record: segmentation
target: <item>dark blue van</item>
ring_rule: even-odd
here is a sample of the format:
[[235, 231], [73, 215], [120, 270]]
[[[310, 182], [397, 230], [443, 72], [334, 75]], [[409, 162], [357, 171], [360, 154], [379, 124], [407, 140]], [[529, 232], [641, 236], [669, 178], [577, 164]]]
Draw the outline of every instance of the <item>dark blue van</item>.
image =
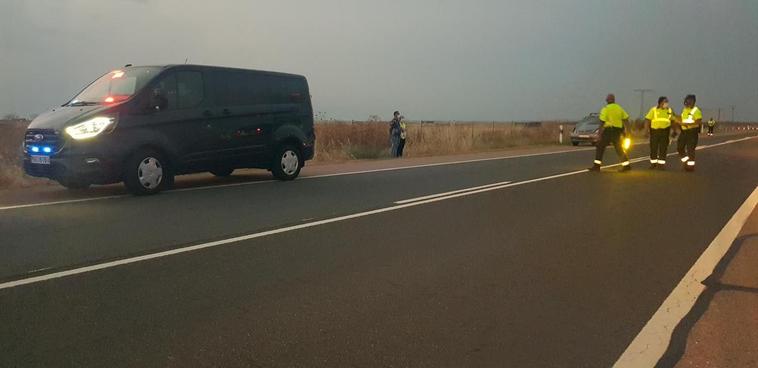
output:
[[291, 180], [297, 177], [305, 162], [313, 158], [315, 139], [312, 108], [307, 80], [300, 75], [196, 65], [129, 66], [109, 72], [92, 83], [66, 104], [45, 113], [33, 120], [25, 135], [23, 165], [27, 175], [54, 179], [67, 188], [82, 189], [94, 184], [108, 184], [122, 182], [133, 194], [152, 194], [171, 187], [175, 175], [209, 171], [218, 176], [229, 176], [237, 168], [268, 168], [278, 180]]

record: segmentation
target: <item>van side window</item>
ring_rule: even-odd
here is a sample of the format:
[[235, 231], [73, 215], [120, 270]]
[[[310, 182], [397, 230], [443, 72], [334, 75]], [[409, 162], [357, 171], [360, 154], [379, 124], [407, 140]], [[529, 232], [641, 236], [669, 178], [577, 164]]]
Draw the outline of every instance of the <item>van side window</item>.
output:
[[155, 102], [156, 95], [165, 102], [165, 106], [161, 108], [162, 110], [177, 109], [177, 96], [176, 77], [174, 73], [171, 73], [163, 78], [154, 86], [153, 91], [150, 91], [152, 100], [151, 102]]
[[246, 81], [248, 98], [250, 103], [255, 105], [272, 103], [271, 98], [271, 86], [270, 77], [255, 73], [250, 73]]
[[214, 71], [213, 91], [214, 101], [217, 106], [228, 106], [249, 105], [250, 103], [248, 94], [246, 89], [247, 85], [245, 82], [246, 73], [233, 71]]
[[177, 89], [177, 104], [178, 108], [189, 108], [198, 106], [204, 100], [204, 86], [203, 77], [200, 72], [188, 71], [181, 71], [176, 73]]

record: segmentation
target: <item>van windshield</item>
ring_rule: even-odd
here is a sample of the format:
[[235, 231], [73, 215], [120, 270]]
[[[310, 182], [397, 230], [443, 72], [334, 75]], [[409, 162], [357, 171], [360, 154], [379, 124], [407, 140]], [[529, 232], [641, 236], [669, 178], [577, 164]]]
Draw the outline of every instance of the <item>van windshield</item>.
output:
[[87, 87], [66, 105], [69, 106], [75, 106], [105, 104], [115, 103], [126, 100], [137, 92], [161, 71], [161, 67], [130, 67], [122, 70], [114, 70], [104, 75]]

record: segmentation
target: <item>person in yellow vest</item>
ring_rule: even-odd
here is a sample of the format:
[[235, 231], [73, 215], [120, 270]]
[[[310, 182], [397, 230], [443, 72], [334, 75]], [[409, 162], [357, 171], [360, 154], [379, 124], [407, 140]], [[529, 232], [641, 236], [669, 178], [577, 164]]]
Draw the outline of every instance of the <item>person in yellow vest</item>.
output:
[[669, 102], [666, 96], [661, 96], [658, 100], [657, 106], [651, 108], [645, 117], [646, 121], [646, 130], [649, 130], [650, 146], [650, 169], [665, 169], [668, 147], [670, 142], [669, 138], [671, 131], [672, 122], [675, 118], [673, 111], [669, 106]]
[[682, 109], [681, 117], [678, 121], [681, 132], [678, 139], [678, 152], [685, 171], [694, 171], [695, 167], [695, 158], [696, 148], [698, 143], [700, 126], [702, 122], [702, 112], [696, 105], [696, 96], [691, 94], [685, 97], [683, 111]]
[[608, 94], [606, 98], [607, 105], [600, 111], [599, 118], [603, 123], [600, 134], [600, 139], [596, 145], [596, 154], [593, 166], [588, 169], [591, 171], [600, 171], [604, 152], [609, 143], [613, 145], [619, 157], [622, 162], [619, 171], [621, 172], [631, 170], [631, 166], [628, 156], [623, 147], [623, 141], [628, 123], [629, 116], [625, 110], [615, 102], [615, 94]]
[[714, 129], [716, 125], [716, 121], [711, 117], [708, 121], [707, 123], [708, 129], [708, 136], [713, 136], [714, 134]]

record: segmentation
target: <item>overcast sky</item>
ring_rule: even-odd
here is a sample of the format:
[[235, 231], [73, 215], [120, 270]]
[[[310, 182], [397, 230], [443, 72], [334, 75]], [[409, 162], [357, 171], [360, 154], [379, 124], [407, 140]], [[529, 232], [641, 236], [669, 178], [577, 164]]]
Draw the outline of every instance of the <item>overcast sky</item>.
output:
[[633, 116], [639, 113], [639, 99], [634, 88], [650, 88], [656, 90], [646, 98], [646, 109], [658, 95], [668, 95], [678, 109], [685, 94], [695, 93], [702, 108], [725, 107], [722, 117], [729, 118], [729, 105], [736, 105], [737, 120], [758, 120], [758, 0], [519, 0], [485, 0], [467, 1], [437, 0], [287, 0], [265, 1], [244, 0], [214, 1], [146, 0], [97, 1], [73, 0], [3, 0], [0, 4], [0, 113], [34, 114], [64, 102], [99, 75], [125, 64], [195, 63], [291, 72], [308, 76], [315, 109], [335, 118], [364, 119], [375, 113], [387, 119], [396, 108], [415, 120], [498, 120], [576, 119], [602, 107], [606, 92], [616, 92], [619, 101]]

